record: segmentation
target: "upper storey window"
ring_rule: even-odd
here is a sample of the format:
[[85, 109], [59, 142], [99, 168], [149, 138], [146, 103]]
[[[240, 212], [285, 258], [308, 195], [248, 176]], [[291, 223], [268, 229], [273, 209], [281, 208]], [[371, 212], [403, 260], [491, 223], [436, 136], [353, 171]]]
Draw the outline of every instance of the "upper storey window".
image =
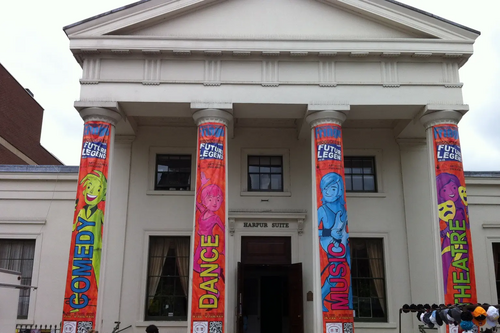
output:
[[375, 157], [348, 156], [345, 156], [344, 161], [345, 174], [346, 192], [377, 192], [377, 185], [375, 165]]
[[270, 156], [248, 155], [248, 191], [273, 192], [283, 192], [283, 160], [282, 156]]
[[191, 187], [191, 155], [165, 154], [156, 154], [156, 161], [155, 190], [178, 190], [189, 191]]

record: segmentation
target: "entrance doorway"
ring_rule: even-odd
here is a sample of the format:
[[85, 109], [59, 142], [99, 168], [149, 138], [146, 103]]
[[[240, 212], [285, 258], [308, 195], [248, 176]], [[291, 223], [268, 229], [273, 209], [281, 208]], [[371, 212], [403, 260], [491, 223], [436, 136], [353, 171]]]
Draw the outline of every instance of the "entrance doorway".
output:
[[238, 333], [303, 333], [302, 275], [302, 264], [291, 264], [291, 237], [242, 237], [242, 262], [238, 264], [238, 321], [237, 325]]

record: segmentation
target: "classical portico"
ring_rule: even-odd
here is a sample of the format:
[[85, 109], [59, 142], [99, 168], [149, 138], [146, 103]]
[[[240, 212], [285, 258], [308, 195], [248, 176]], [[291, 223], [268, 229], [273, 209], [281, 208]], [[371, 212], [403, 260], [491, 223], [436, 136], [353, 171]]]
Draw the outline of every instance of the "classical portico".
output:
[[[435, 189], [428, 121], [438, 114], [460, 115], [465, 111], [458, 71], [472, 54], [472, 46], [478, 32], [389, 1], [265, 1], [261, 0], [174, 2], [150, 0], [65, 27], [71, 50], [82, 69], [81, 96], [75, 105], [85, 119], [90, 116], [106, 116], [116, 122], [110, 175], [103, 256], [102, 287], [98, 308], [98, 330], [109, 331], [117, 319], [141, 332], [150, 322], [169, 332], [188, 332], [192, 318], [171, 320], [175, 311], [156, 317], [147, 312], [155, 297], [146, 292], [151, 281], [150, 244], [153, 237], [190, 238], [192, 259], [197, 196], [197, 133], [204, 122], [215, 122], [227, 129], [225, 207], [225, 320], [226, 333], [241, 332], [245, 311], [241, 311], [238, 265], [256, 244], [273, 248], [261, 239], [274, 236], [284, 252], [279, 262], [274, 271], [281, 281], [286, 281], [285, 265], [301, 264], [302, 296], [299, 322], [290, 319], [290, 308], [281, 313], [283, 333], [302, 333], [295, 323], [306, 332], [321, 333], [321, 292], [317, 206], [312, 129], [326, 122], [342, 127], [343, 156], [373, 160], [373, 191], [347, 191], [350, 236], [364, 240], [376, 238], [384, 255], [384, 290], [379, 290], [381, 314], [376, 320], [355, 322], [356, 328], [397, 332], [396, 309], [405, 302], [424, 303], [442, 293], [437, 224]], [[181, 189], [157, 189], [159, 169], [156, 157], [160, 155], [189, 158], [191, 169], [188, 184]], [[251, 157], [278, 158], [277, 190], [253, 189], [248, 165]], [[247, 320], [258, 333], [263, 333], [260, 314], [248, 313]], [[247, 277], [248, 282], [264, 281], [267, 275], [254, 266]], [[436, 236], [423, 247], [418, 240], [432, 231]], [[416, 279], [410, 277], [424, 271], [428, 273]], [[187, 294], [185, 285], [176, 292]], [[424, 264], [421, 257], [432, 258]]]

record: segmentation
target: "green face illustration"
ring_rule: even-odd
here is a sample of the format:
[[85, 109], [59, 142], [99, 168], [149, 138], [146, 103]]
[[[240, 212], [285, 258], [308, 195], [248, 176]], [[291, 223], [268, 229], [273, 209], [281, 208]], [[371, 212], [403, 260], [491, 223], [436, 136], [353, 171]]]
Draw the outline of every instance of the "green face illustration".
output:
[[88, 174], [83, 178], [81, 183], [83, 183], [85, 187], [83, 191], [84, 199], [86, 203], [90, 206], [94, 206], [105, 199], [106, 193], [106, 180], [104, 176], [101, 172], [93, 171], [98, 174], [98, 176], [94, 174]]

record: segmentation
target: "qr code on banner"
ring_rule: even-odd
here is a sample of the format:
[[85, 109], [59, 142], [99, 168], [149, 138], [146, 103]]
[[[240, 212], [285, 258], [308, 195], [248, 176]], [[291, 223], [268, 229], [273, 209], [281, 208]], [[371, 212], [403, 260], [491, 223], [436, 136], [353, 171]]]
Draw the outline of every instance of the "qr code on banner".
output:
[[86, 321], [88, 322], [78, 322], [78, 329], [77, 333], [86, 333], [90, 330], [92, 329], [92, 322], [90, 321]]
[[344, 333], [353, 333], [353, 323], [344, 323]]
[[222, 333], [222, 322], [220, 321], [212, 321], [214, 322], [210, 322], [210, 329], [209, 333]]
[[342, 323], [326, 323], [326, 332], [329, 333], [342, 333]]
[[208, 322], [206, 321], [201, 322], [199, 321], [194, 321], [193, 324], [193, 332], [196, 333], [208, 333]]
[[76, 333], [76, 327], [77, 325], [75, 321], [66, 321], [65, 323], [64, 321], [63, 333]]

